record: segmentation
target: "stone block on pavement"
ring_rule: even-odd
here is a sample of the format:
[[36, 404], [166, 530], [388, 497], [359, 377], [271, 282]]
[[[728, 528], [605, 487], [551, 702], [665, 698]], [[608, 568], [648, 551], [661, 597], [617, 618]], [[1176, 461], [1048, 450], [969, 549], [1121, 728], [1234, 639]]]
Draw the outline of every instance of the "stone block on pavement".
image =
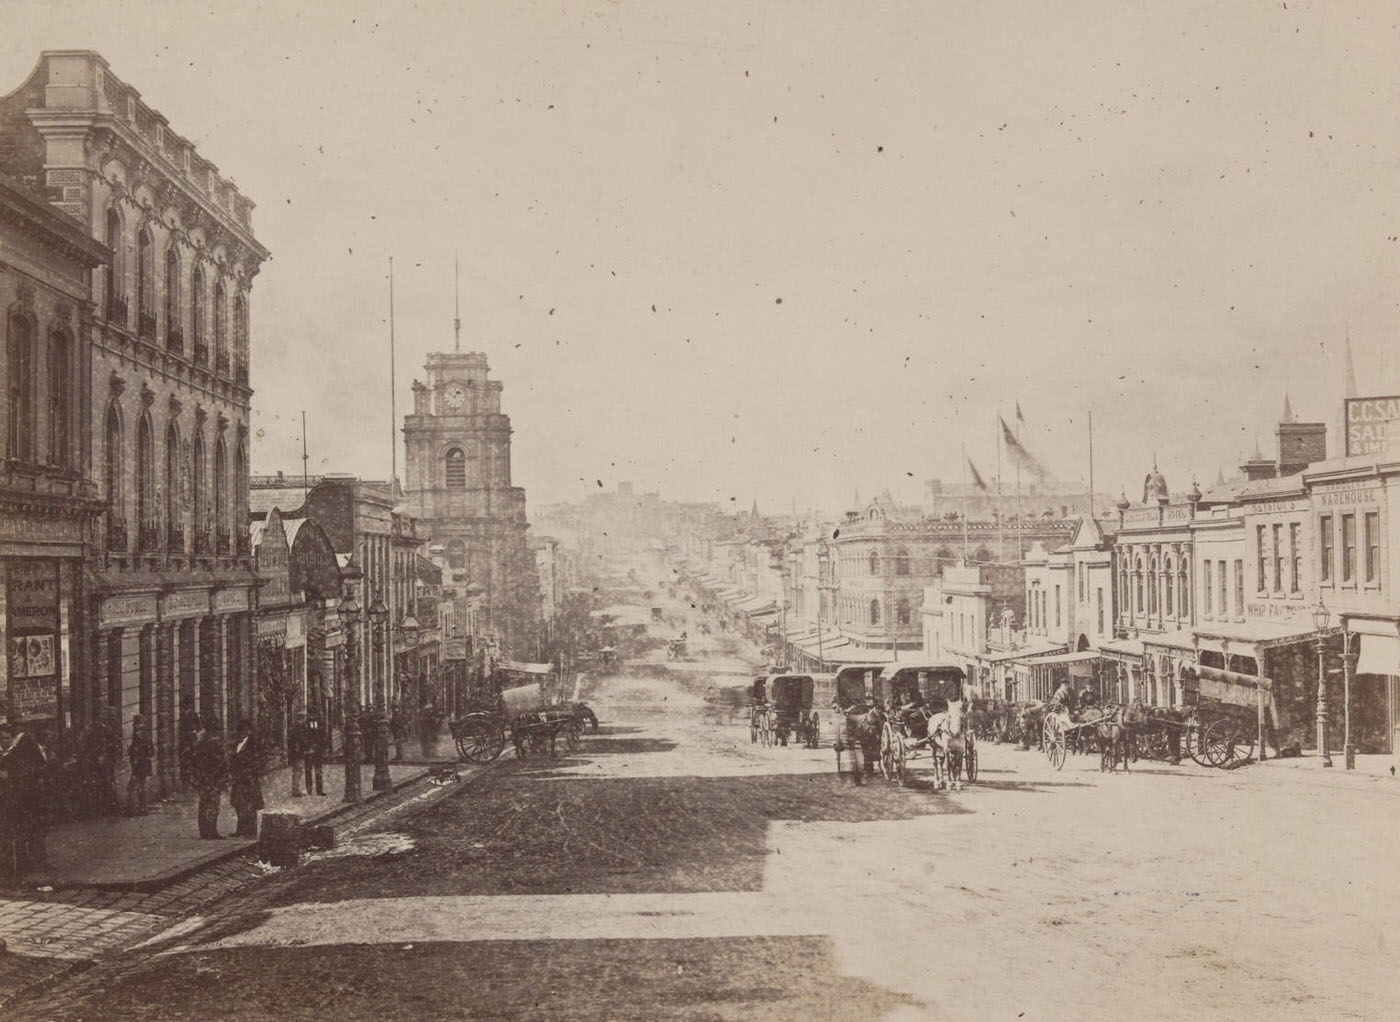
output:
[[263, 812], [261, 820], [259, 858], [267, 860], [274, 866], [295, 866], [298, 861], [302, 843], [301, 817], [295, 813], [283, 812]]

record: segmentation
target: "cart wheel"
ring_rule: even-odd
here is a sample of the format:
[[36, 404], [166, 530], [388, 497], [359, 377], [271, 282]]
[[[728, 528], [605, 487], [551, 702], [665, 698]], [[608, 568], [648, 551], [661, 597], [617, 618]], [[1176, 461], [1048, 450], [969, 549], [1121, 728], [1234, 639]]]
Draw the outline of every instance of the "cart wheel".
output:
[[910, 777], [907, 762], [907, 755], [903, 737], [898, 732], [894, 732], [895, 738], [893, 753], [893, 766], [895, 777], [899, 785], [904, 786], [908, 784]]
[[1255, 752], [1256, 738], [1255, 730], [1236, 723], [1233, 729], [1231, 748], [1232, 752], [1232, 760], [1244, 762], [1252, 758]]
[[880, 746], [880, 767], [882, 775], [886, 780], [894, 780], [893, 731], [887, 721], [882, 730]]
[[1191, 760], [1201, 766], [1208, 766], [1212, 765], [1206, 757], [1204, 746], [1204, 737], [1207, 729], [1203, 726], [1198, 724], [1193, 724], [1186, 729], [1186, 751]]
[[1234, 722], [1227, 719], [1221, 719], [1212, 724], [1207, 730], [1206, 742], [1210, 765], [1224, 768], [1236, 760], [1246, 760], [1254, 753], [1254, 737]]
[[967, 750], [965, 758], [964, 770], [968, 783], [974, 783], [977, 778], [977, 769], [978, 765], [977, 752], [976, 747], [972, 747]]
[[577, 721], [571, 721], [565, 729], [565, 739], [567, 748], [571, 751], [576, 751], [579, 747], [582, 728], [581, 724]]
[[1231, 746], [1229, 736], [1226, 730], [1227, 721], [1222, 719], [1214, 722], [1205, 729], [1202, 744], [1202, 756], [1208, 766], [1217, 767], [1222, 767], [1229, 761], [1231, 754]]
[[1064, 765], [1067, 751], [1065, 734], [1058, 716], [1052, 715], [1046, 717], [1044, 731], [1044, 745], [1048, 761], [1055, 770], [1061, 770]]
[[460, 756], [465, 760], [478, 763], [489, 762], [498, 757], [504, 748], [505, 738], [503, 729], [485, 720], [467, 721], [461, 728], [457, 742], [457, 746]]

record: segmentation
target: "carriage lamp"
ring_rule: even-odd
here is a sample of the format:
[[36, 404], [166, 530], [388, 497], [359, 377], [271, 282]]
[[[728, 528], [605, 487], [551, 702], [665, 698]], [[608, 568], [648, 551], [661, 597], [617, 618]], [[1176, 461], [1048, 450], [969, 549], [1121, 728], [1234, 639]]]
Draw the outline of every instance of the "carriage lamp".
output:
[[388, 609], [377, 592], [368, 610], [375, 656], [374, 674], [375, 744], [374, 751], [375, 761], [372, 785], [374, 791], [387, 791], [391, 786], [388, 762], [389, 727], [385, 702], [384, 653], [386, 624], [389, 616]]
[[1330, 620], [1330, 613], [1320, 599], [1312, 617], [1317, 630], [1318, 678], [1316, 710], [1317, 747], [1323, 768], [1332, 768], [1328, 742], [1328, 724], [1330, 716], [1327, 695], [1327, 684], [1325, 666], [1326, 638], [1325, 634]]
[[[360, 604], [354, 599], [352, 582], [361, 575], [352, 564], [344, 574], [347, 583], [345, 593], [338, 606], [338, 615], [346, 631], [346, 676], [343, 691], [342, 704], [343, 708], [349, 701], [349, 694], [357, 683], [355, 668], [355, 657], [356, 651], [355, 628], [361, 613]], [[344, 717], [344, 745], [345, 777], [343, 801], [347, 803], [358, 803], [361, 798], [360, 741], [358, 712], [345, 712]]]

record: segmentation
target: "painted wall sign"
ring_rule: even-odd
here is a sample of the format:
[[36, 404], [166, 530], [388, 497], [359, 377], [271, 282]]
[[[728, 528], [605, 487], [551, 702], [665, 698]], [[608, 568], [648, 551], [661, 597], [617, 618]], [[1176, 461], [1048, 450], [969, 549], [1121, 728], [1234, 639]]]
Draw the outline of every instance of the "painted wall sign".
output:
[[35, 542], [80, 543], [84, 541], [83, 523], [75, 519], [36, 517], [17, 515], [0, 515], [0, 540], [23, 540]]
[[157, 601], [155, 596], [111, 597], [103, 601], [99, 610], [99, 627], [110, 627], [136, 623], [145, 623], [154, 619], [157, 614]]
[[1386, 453], [1390, 450], [1392, 436], [1400, 438], [1400, 430], [1392, 429], [1392, 424], [1400, 422], [1400, 396], [1353, 398], [1345, 400], [1346, 451], [1349, 456]]
[[249, 597], [247, 589], [225, 589], [217, 592], [214, 597], [213, 608], [216, 612], [221, 612], [247, 610], [249, 606]]
[[28, 631], [57, 632], [59, 628], [59, 573], [57, 561], [48, 560], [12, 560], [7, 563], [7, 621], [11, 634]]
[[171, 594], [163, 598], [161, 602], [161, 613], [163, 617], [200, 615], [209, 613], [209, 594], [205, 592], [184, 592]]

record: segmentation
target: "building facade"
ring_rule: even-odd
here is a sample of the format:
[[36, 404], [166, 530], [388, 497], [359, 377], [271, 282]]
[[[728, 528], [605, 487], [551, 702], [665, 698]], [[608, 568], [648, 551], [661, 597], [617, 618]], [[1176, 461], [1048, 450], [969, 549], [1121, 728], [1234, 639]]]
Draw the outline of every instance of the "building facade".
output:
[[88, 594], [92, 625], [72, 704], [82, 721], [119, 717], [125, 738], [137, 712], [150, 722], [156, 749], [155, 776], [160, 790], [169, 790], [176, 775], [176, 719], [187, 709], [228, 722], [256, 712], [250, 683], [257, 577], [252, 571], [246, 516], [251, 286], [268, 253], [253, 236], [251, 202], [94, 52], [45, 51], [28, 80], [0, 102], [0, 170], [35, 184], [54, 206], [109, 249], [106, 263], [93, 273], [92, 296], [97, 311], [85, 398], [90, 402], [91, 442], [81, 451], [107, 509], [89, 561]]
[[415, 406], [403, 425], [407, 456], [405, 497], [410, 511], [431, 543], [442, 547], [449, 571], [464, 571], [481, 590], [481, 612], [487, 632], [498, 637], [506, 652], [526, 652], [533, 641], [538, 620], [539, 592], [533, 553], [528, 545], [525, 492], [511, 483], [511, 428], [509, 416], [501, 412], [502, 382], [490, 379], [486, 355], [474, 353], [430, 353], [425, 364], [426, 382], [414, 381]]

